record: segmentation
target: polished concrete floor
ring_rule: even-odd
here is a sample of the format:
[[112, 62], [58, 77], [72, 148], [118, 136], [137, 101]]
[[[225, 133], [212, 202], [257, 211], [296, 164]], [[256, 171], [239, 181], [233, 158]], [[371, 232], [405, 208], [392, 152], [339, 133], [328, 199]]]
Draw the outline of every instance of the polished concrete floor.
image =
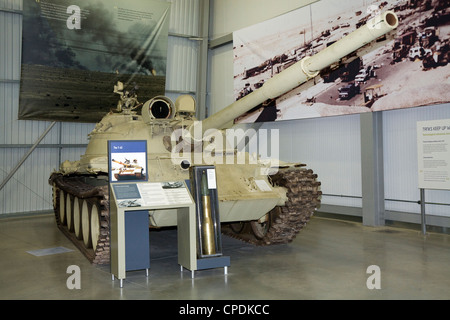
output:
[[[394, 227], [365, 227], [361, 223], [320, 217], [314, 217], [291, 244], [266, 247], [256, 247], [227, 237], [223, 239], [223, 250], [232, 260], [226, 277], [222, 269], [210, 269], [196, 272], [193, 280], [187, 270], [181, 271], [177, 263], [176, 230], [166, 230], [150, 233], [151, 268], [148, 279], [143, 271], [128, 272], [122, 289], [117, 281], [112, 281], [108, 266], [92, 266], [85, 258], [57, 228], [51, 215], [37, 216], [0, 219], [0, 299], [167, 299], [171, 300], [186, 299], [206, 300], [217, 299], [291, 300], [304, 299], [450, 299], [450, 235], [431, 233], [423, 236], [419, 231]], [[67, 273], [67, 268], [72, 265], [80, 267], [81, 289], [68, 289], [67, 282], [72, 273]], [[72, 251], [40, 256], [31, 255], [28, 251], [45, 249], [63, 247]], [[380, 288], [368, 289], [368, 285], [380, 284]], [[373, 264], [380, 269], [374, 272], [370, 269]]]

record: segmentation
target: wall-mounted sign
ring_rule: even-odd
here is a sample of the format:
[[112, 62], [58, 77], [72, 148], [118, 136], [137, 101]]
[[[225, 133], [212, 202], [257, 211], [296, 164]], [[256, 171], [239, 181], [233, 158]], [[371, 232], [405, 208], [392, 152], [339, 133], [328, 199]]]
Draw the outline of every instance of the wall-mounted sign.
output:
[[443, 120], [423, 121], [417, 122], [417, 139], [418, 161], [418, 166], [419, 188], [426, 189], [443, 189], [450, 190], [450, 119], [441, 119]]

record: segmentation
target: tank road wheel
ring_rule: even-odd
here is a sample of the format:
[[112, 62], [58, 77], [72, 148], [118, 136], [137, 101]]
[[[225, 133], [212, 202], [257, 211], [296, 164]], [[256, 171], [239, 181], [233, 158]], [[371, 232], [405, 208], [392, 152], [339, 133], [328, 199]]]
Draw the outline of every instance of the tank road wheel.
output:
[[268, 222], [260, 223], [258, 222], [260, 221], [251, 221], [250, 223], [254, 235], [257, 239], [261, 240], [266, 236], [270, 226]]
[[94, 250], [97, 248], [97, 245], [100, 233], [100, 214], [97, 205], [93, 204], [91, 211], [90, 228], [92, 246]]
[[89, 207], [87, 201], [84, 201], [83, 204], [81, 213], [81, 217], [82, 235], [83, 241], [86, 248], [90, 248], [92, 247], [92, 243], [90, 227], [90, 216]]
[[74, 228], [73, 230], [73, 201], [71, 201], [71, 196], [68, 192], [66, 195], [66, 215], [67, 227], [70, 232], [73, 232]]
[[250, 222], [251, 228], [255, 237], [259, 240], [262, 240], [267, 234], [272, 224], [273, 211], [279, 212], [280, 211], [280, 207], [275, 207], [273, 210], [268, 213], [267, 213], [265, 217], [265, 221], [261, 223], [262, 222], [256, 221], [252, 221]]
[[65, 192], [62, 190], [60, 190], [59, 193], [59, 219], [61, 224], [64, 225], [66, 224], [66, 217], [65, 212], [66, 208], [65, 201]]
[[241, 233], [243, 230], [245, 226], [245, 223], [243, 222], [238, 222], [234, 223], [231, 223], [229, 226], [232, 231], [237, 234]]
[[56, 221], [58, 227], [86, 257], [92, 264], [102, 264], [109, 263], [110, 257], [109, 218], [109, 194], [108, 185], [103, 183], [103, 180], [95, 181], [97, 177], [83, 176], [65, 176], [59, 173], [55, 173], [50, 176], [49, 182], [53, 187], [54, 208]]
[[[75, 196], [74, 205], [74, 215], [73, 213], [74, 221], [74, 231], [75, 235], [78, 240], [82, 240], [81, 223], [81, 216], [80, 205], [80, 201], [77, 196], [76, 198]], [[85, 200], [84, 199], [83, 202], [83, 206], [85, 202]]]

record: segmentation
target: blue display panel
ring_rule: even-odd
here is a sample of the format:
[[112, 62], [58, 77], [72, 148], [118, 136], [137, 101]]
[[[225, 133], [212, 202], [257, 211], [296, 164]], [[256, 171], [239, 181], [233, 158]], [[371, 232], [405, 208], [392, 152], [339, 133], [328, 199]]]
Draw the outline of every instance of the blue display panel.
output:
[[147, 209], [140, 211], [125, 211], [125, 261], [126, 271], [146, 269], [150, 267], [150, 256], [149, 233], [149, 217]]

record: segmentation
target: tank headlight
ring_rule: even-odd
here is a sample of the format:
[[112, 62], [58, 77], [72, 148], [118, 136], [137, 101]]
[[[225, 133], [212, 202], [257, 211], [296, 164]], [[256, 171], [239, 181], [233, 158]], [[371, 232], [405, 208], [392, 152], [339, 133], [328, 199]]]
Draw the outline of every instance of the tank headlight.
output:
[[185, 170], [189, 169], [189, 168], [191, 165], [191, 163], [187, 160], [182, 160], [180, 164], [181, 169]]

